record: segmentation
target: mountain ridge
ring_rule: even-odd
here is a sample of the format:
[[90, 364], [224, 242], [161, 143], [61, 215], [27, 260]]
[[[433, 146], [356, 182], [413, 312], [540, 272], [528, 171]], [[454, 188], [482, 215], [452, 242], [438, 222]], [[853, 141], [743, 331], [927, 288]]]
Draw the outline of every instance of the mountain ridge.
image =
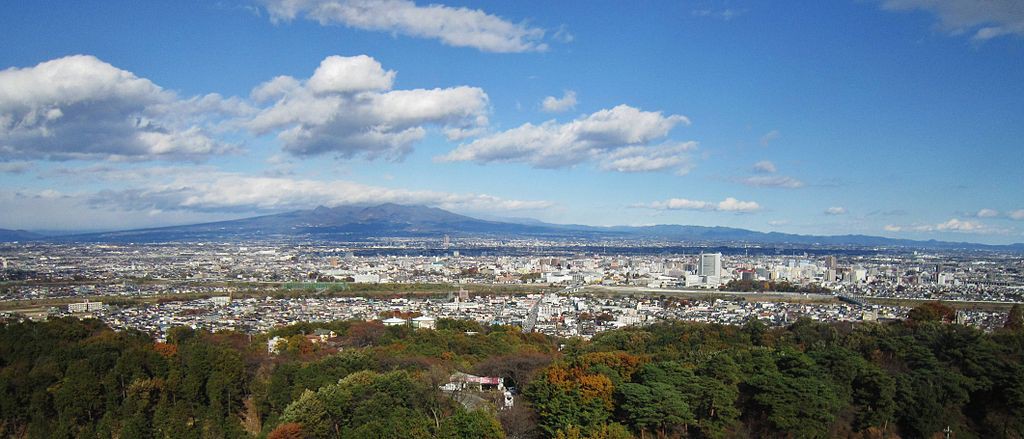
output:
[[7, 242], [39, 239], [43, 237], [42, 235], [24, 230], [0, 229], [0, 242]]
[[396, 237], [427, 237], [447, 234], [458, 236], [508, 236], [559, 239], [652, 239], [707, 243], [737, 243], [773, 245], [792, 244], [819, 246], [881, 246], [942, 249], [998, 249], [1024, 252], [1024, 243], [998, 245], [930, 240], [925, 241], [853, 234], [841, 235], [804, 235], [775, 232], [762, 232], [731, 227], [664, 224], [645, 226], [591, 226], [572, 224], [552, 224], [534, 220], [517, 222], [479, 219], [434, 207], [386, 203], [377, 205], [346, 205], [331, 207], [321, 206], [311, 209], [214, 222], [61, 236], [45, 236], [25, 231], [8, 231], [0, 228], [0, 242], [29, 240], [103, 242], [157, 242], [226, 239], [289, 238], [304, 237], [323, 240], [360, 239], [385, 236]]

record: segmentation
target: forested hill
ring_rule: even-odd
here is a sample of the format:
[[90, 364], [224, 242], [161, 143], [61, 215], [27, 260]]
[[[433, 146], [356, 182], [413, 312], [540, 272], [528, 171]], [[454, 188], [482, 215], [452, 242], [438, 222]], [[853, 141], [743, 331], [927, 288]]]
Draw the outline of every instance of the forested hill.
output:
[[[943, 322], [949, 310], [933, 303], [915, 310], [907, 322], [860, 324], [822, 324], [803, 319], [786, 328], [770, 329], [753, 320], [742, 327], [674, 322], [601, 333], [591, 341], [558, 340], [508, 327], [482, 327], [472, 322], [440, 320], [436, 331], [384, 326], [377, 322], [339, 322], [295, 325], [254, 337], [231, 333], [210, 334], [177, 327], [163, 344], [137, 332], [114, 332], [96, 320], [57, 319], [42, 323], [11, 322], [0, 325], [0, 436], [44, 438], [84, 437], [151, 438], [258, 437], [275, 438], [453, 438], [804, 437], [931, 437], [949, 427], [954, 437], [1021, 437], [1024, 433], [1024, 318], [1018, 306], [1005, 329], [990, 333]], [[455, 370], [505, 378], [505, 383], [523, 391], [512, 409], [496, 410], [485, 400], [468, 410], [438, 390]], [[321, 327], [336, 332], [338, 347], [312, 343], [303, 335]], [[273, 335], [284, 338], [280, 355], [267, 355], [267, 339]]]

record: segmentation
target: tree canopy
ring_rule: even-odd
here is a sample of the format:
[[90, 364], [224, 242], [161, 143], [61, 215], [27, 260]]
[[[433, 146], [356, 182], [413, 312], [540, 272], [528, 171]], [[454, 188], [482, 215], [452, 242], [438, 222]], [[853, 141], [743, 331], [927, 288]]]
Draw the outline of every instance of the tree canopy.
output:
[[[1020, 308], [1011, 313], [1005, 328], [989, 333], [951, 323], [946, 307], [925, 303], [906, 322], [827, 324], [801, 319], [784, 328], [769, 328], [755, 321], [742, 326], [672, 322], [608, 331], [588, 340], [562, 340], [505, 327], [489, 327], [451, 321], [436, 330], [383, 327], [364, 322], [305, 324], [276, 329], [272, 334], [292, 338], [327, 327], [337, 332], [337, 345], [271, 355], [266, 352], [266, 337], [175, 328], [163, 344], [134, 331], [115, 332], [96, 320], [54, 319], [44, 322], [8, 322], [0, 325], [0, 436], [21, 438], [80, 437], [198, 438], [213, 437], [319, 438], [334, 437], [490, 438], [767, 437], [930, 437], [948, 428], [959, 437], [1024, 437], [1024, 331], [1019, 324]], [[440, 390], [455, 370], [497, 377], [520, 390], [511, 409], [502, 407], [500, 394], [482, 392], [462, 396]]]

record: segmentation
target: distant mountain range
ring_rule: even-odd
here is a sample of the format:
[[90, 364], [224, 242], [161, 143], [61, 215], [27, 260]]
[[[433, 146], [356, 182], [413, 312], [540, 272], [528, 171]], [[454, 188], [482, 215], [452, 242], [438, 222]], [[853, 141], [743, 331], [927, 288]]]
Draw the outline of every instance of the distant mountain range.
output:
[[0, 242], [24, 241], [42, 238], [42, 235], [41, 235], [23, 230], [0, 229]]
[[325, 207], [226, 221], [189, 225], [61, 236], [46, 236], [24, 231], [0, 230], [0, 241], [23, 241], [32, 240], [98, 242], [150, 242], [259, 239], [358, 240], [375, 237], [440, 237], [446, 234], [456, 237], [492, 237], [599, 240], [616, 239], [645, 239], [706, 244], [740, 244], [828, 246], [897, 247], [939, 249], [980, 249], [1024, 251], [1024, 244], [994, 245], [929, 240], [920, 241], [860, 235], [819, 236], [753, 231], [739, 228], [674, 225], [597, 227], [593, 226], [549, 224], [530, 219], [498, 220], [482, 220], [431, 207], [390, 204], [371, 206], [353, 206]]

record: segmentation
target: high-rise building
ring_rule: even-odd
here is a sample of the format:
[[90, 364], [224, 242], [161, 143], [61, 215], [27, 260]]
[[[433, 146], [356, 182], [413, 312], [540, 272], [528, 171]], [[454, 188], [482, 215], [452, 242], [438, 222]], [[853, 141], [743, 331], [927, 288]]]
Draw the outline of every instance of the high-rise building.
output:
[[831, 269], [833, 270], [837, 268], [837, 260], [835, 256], [831, 255], [830, 255], [826, 257], [825, 262], [825, 268], [827, 269]]
[[703, 253], [700, 256], [699, 270], [698, 274], [702, 276], [708, 276], [721, 277], [721, 272], [722, 268], [721, 261], [721, 253], [711, 253], [707, 254]]

